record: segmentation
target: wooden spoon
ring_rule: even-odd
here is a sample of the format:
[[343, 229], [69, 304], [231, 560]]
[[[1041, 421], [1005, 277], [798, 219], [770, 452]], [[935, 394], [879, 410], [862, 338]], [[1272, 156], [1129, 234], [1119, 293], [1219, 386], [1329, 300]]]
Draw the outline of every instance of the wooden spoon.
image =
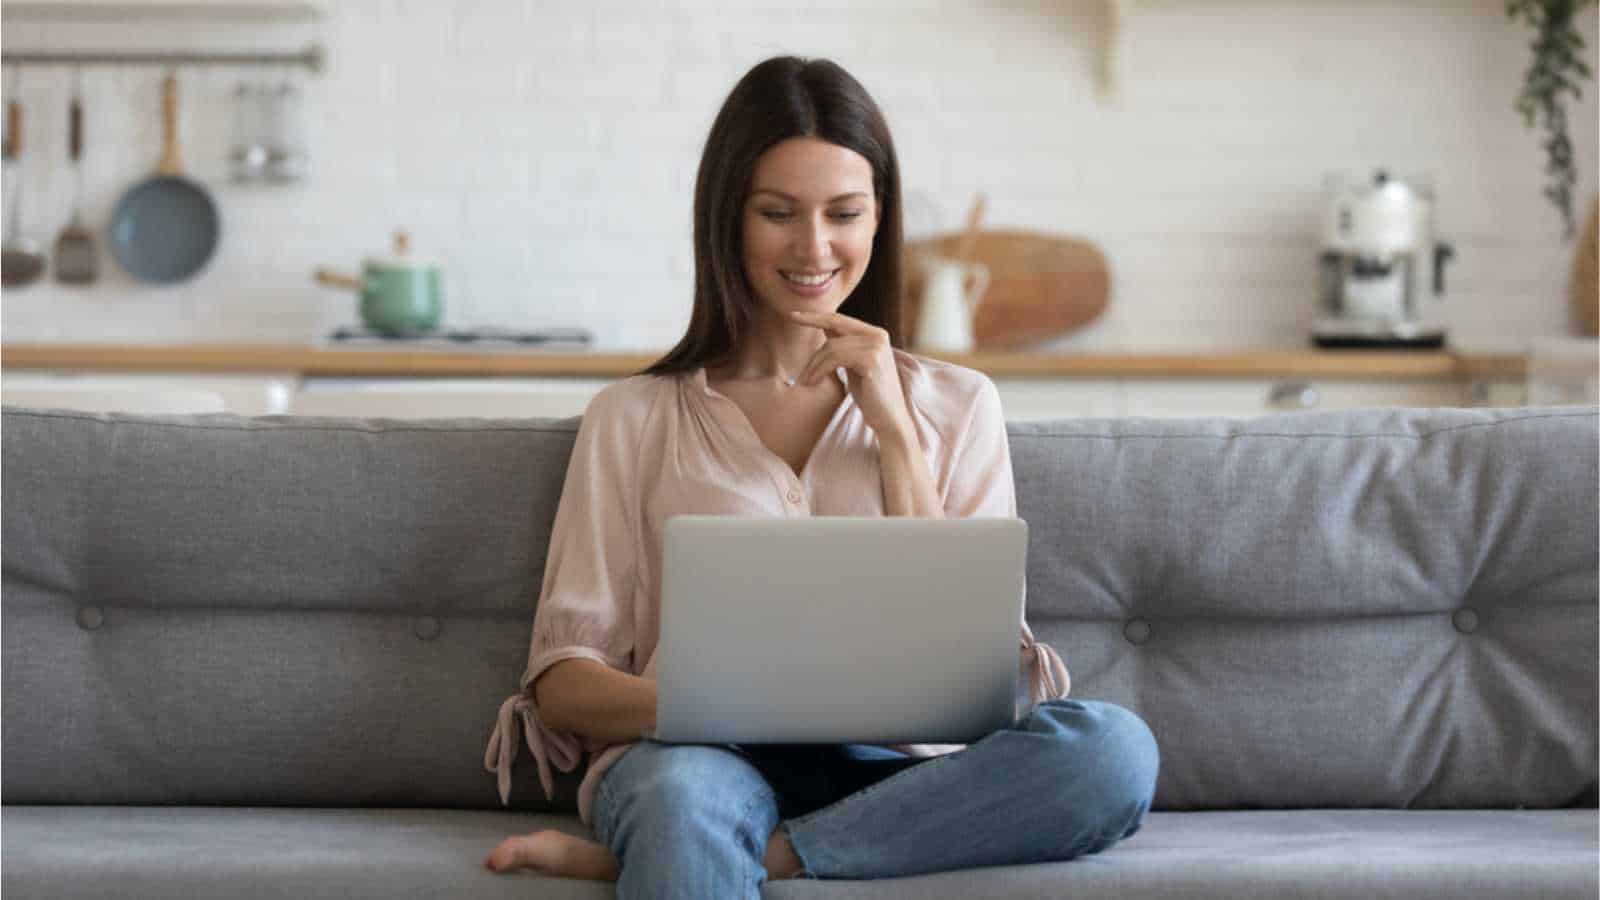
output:
[[976, 248], [980, 227], [986, 204], [985, 194], [979, 193], [975, 197], [966, 222], [966, 227], [956, 253], [956, 260], [963, 262], [970, 261]]
[[11, 193], [16, 195], [9, 199], [12, 205], [7, 220], [3, 243], [0, 247], [0, 283], [7, 287], [18, 287], [33, 284], [45, 271], [45, 259], [41, 246], [21, 233], [22, 202], [25, 173], [22, 167], [22, 111], [19, 101], [12, 99], [7, 104], [8, 132], [4, 155], [8, 168], [16, 167]]

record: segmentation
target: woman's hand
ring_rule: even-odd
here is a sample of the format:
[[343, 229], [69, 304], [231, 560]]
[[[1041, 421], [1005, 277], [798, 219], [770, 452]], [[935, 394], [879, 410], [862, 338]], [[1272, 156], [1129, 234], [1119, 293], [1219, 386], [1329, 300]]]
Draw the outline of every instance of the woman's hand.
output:
[[819, 313], [798, 310], [789, 312], [793, 322], [821, 329], [829, 338], [812, 357], [797, 377], [796, 382], [810, 385], [818, 382], [839, 367], [847, 368], [849, 389], [867, 424], [879, 435], [879, 440], [911, 438], [914, 434], [888, 332], [883, 329], [839, 313]]

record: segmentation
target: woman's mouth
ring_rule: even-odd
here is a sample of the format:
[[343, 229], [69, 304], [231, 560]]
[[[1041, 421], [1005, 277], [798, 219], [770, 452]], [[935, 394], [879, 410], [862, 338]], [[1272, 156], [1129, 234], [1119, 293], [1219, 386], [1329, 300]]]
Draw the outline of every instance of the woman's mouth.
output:
[[840, 270], [834, 269], [821, 272], [807, 272], [778, 270], [790, 290], [804, 296], [816, 296], [826, 292]]

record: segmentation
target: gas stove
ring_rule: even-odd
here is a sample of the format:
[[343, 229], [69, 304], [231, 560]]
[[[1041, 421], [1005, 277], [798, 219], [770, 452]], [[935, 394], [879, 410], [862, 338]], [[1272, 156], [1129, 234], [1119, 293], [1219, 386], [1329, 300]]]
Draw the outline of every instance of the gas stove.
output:
[[342, 327], [334, 330], [329, 336], [330, 343], [350, 345], [400, 345], [441, 347], [476, 346], [586, 346], [593, 343], [593, 335], [588, 329], [557, 327], [524, 331], [489, 327], [465, 329], [400, 332], [381, 332], [359, 327]]

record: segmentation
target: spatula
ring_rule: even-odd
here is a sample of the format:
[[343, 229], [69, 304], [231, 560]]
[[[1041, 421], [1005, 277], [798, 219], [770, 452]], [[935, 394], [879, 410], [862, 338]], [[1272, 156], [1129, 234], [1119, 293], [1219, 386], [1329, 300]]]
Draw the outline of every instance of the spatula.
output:
[[76, 182], [70, 221], [55, 241], [53, 257], [56, 281], [68, 284], [89, 284], [96, 280], [98, 273], [98, 255], [93, 233], [81, 223], [83, 124], [83, 109], [81, 99], [81, 75], [79, 75], [69, 110], [69, 152], [73, 165]]
[[10, 198], [11, 206], [7, 221], [3, 244], [0, 248], [0, 285], [7, 287], [25, 286], [34, 282], [43, 274], [45, 262], [42, 250], [37, 243], [21, 234], [21, 217], [25, 172], [21, 165], [22, 142], [22, 113], [20, 103], [13, 97], [7, 102], [7, 138], [4, 149], [4, 157], [8, 168], [15, 168], [10, 192], [16, 196]]

